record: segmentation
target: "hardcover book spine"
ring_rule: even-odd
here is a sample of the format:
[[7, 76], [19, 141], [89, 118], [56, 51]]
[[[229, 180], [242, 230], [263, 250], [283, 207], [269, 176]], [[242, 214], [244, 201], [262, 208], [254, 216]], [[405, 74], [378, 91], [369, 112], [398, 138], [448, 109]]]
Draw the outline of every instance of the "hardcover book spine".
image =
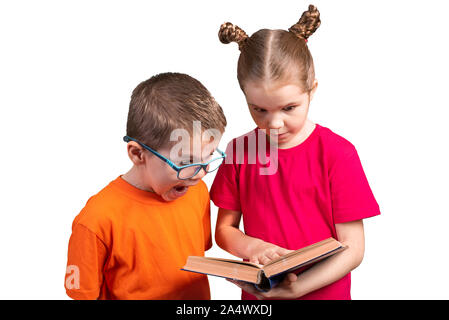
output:
[[[266, 292], [268, 291], [280, 281], [279, 279], [275, 280], [273, 280], [267, 277], [263, 270], [260, 270], [259, 274], [258, 275], [258, 283], [254, 284], [255, 288], [260, 291], [262, 292]], [[278, 276], [274, 276], [276, 277], [271, 277], [274, 278], [278, 278]]]
[[258, 283], [253, 285], [257, 288], [256, 289], [262, 292], [266, 292], [270, 290], [272, 288], [278, 285], [283, 280], [287, 273], [288, 272], [283, 272], [279, 274], [275, 275], [269, 278], [267, 277], [266, 276], [262, 269], [261, 272], [261, 281]]

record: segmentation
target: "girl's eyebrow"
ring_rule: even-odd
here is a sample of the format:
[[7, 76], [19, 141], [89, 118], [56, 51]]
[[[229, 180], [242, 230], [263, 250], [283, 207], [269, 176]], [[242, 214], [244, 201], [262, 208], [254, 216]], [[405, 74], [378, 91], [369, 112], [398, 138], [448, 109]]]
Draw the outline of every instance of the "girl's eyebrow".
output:
[[[182, 160], [184, 161], [187, 160], [191, 162], [192, 163], [202, 163], [202, 159], [200, 157], [200, 159], [196, 157], [194, 157], [191, 153], [188, 157], [187, 155], [186, 158]], [[209, 152], [206, 156], [206, 157], [210, 157], [213, 153], [214, 151], [215, 153], [215, 149], [211, 151], [209, 155]]]
[[[276, 107], [281, 109], [289, 106], [290, 106], [302, 104], [299, 102], [292, 102], [290, 103], [289, 103], [281, 107]], [[258, 108], [265, 109], [263, 108], [258, 106], [252, 103], [247, 103], [251, 106]]]

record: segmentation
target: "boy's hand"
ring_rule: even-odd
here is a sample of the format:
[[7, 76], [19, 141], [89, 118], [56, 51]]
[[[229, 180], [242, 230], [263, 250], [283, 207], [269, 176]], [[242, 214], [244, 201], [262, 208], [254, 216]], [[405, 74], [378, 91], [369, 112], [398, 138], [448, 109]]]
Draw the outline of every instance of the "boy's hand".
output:
[[264, 265], [273, 260], [279, 257], [289, 253], [294, 250], [289, 250], [261, 240], [259, 240], [250, 251], [249, 261], [257, 264]]
[[297, 289], [297, 281], [298, 277], [295, 273], [290, 273], [286, 275], [283, 281], [273, 288], [267, 292], [262, 292], [256, 289], [253, 284], [251, 284], [241, 281], [227, 279], [228, 281], [233, 283], [239, 287], [243, 290], [255, 296], [258, 300], [267, 299], [293, 299], [298, 298], [300, 294]]

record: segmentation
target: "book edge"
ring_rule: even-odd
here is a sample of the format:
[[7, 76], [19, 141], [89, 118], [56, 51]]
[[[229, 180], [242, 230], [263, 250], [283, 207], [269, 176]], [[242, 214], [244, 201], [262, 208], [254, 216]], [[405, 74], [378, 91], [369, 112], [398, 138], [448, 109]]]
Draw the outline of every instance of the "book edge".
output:
[[286, 272], [295, 270], [308, 265], [319, 261], [338, 253], [346, 249], [349, 246], [346, 246], [342, 245], [330, 251], [324, 253], [319, 256], [316, 257], [301, 264], [295, 265], [287, 269], [285, 269], [276, 273], [271, 274], [267, 274], [266, 270], [264, 270], [264, 272], [268, 278], [270, 278]]

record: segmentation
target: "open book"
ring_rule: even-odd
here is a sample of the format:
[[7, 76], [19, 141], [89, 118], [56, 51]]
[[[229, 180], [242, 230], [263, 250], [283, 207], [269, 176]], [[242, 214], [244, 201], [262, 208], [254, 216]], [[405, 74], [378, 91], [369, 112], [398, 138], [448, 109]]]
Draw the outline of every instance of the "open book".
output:
[[302, 267], [321, 260], [339, 252], [347, 247], [333, 238], [329, 238], [285, 255], [271, 261], [264, 266], [248, 262], [235, 260], [214, 258], [197, 256], [189, 256], [185, 265], [181, 270], [194, 272], [217, 276], [253, 283], [260, 291], [267, 291], [273, 287], [282, 280], [286, 273], [291, 272]]

